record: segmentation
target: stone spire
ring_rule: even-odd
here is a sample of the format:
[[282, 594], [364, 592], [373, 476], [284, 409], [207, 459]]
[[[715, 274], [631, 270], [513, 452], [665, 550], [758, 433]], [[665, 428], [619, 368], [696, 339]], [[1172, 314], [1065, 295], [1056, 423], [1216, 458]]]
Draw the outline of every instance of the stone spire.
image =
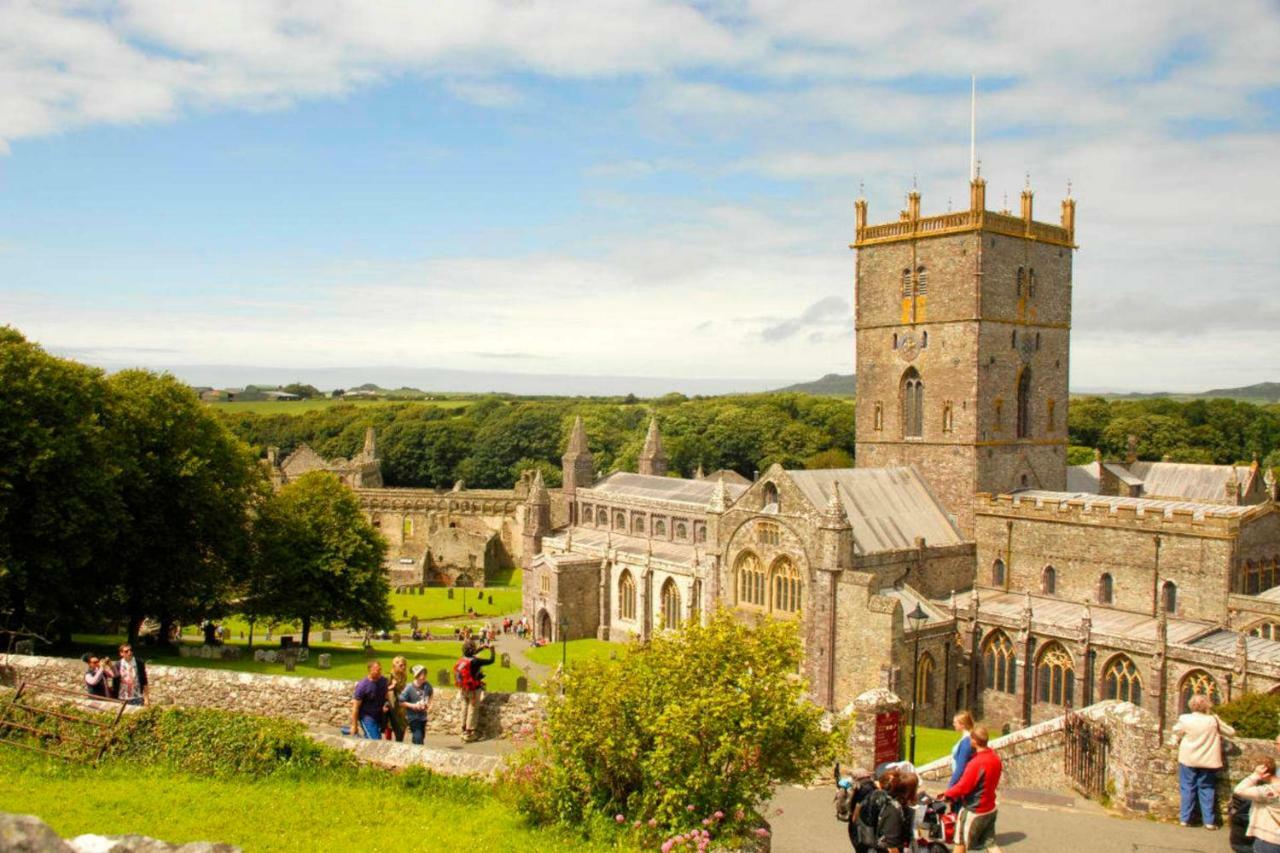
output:
[[527, 561], [542, 551], [543, 536], [550, 532], [551, 525], [550, 514], [550, 497], [545, 486], [540, 470], [536, 470], [524, 505], [523, 532], [523, 559]]
[[644, 446], [639, 458], [639, 474], [659, 476], [665, 476], [667, 472], [667, 457], [663, 449], [656, 417], [652, 417], [650, 421]]
[[822, 517], [822, 527], [832, 529], [843, 529], [851, 527], [848, 516], [839, 493], [839, 488], [837, 484], [833, 484], [833, 488]]
[[589, 449], [583, 420], [580, 415], [575, 418], [566, 451], [562, 458], [562, 491], [569, 510], [569, 524], [576, 524], [578, 520], [578, 507], [575, 497], [578, 489], [591, 487], [595, 481], [593, 457]]
[[699, 480], [705, 480], [706, 476], [704, 471], [703, 464], [699, 463], [696, 470], [695, 474], [694, 479]]
[[368, 426], [366, 429], [361, 457], [372, 460], [377, 458], [377, 451], [375, 433], [373, 426]]
[[533, 480], [526, 503], [530, 505], [541, 505], [550, 503], [549, 494], [545, 486], [543, 478], [540, 470], [535, 469]]
[[577, 415], [572, 429], [568, 446], [566, 451], [566, 455], [590, 454], [582, 415]]
[[819, 519], [819, 567], [829, 571], [838, 571], [849, 568], [852, 564], [854, 545], [852, 528], [840, 497], [838, 484], [833, 483], [831, 496]]

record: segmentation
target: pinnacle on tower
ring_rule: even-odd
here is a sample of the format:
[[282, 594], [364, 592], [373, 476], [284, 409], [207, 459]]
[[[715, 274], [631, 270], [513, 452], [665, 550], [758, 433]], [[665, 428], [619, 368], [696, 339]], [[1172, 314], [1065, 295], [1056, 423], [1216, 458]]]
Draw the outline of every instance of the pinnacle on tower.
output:
[[377, 457], [377, 451], [375, 433], [373, 426], [368, 426], [365, 431], [364, 443], [361, 455], [367, 459], [373, 459]]
[[842, 529], [852, 527], [840, 496], [838, 484], [833, 483], [832, 491], [825, 510], [822, 521], [824, 527], [836, 529]]
[[530, 505], [549, 505], [550, 501], [549, 494], [545, 487], [542, 475], [540, 470], [535, 469], [533, 480], [526, 503]]
[[696, 470], [695, 474], [694, 479], [699, 480], [705, 480], [706, 476], [703, 467], [701, 463], [699, 463]]
[[588, 457], [591, 456], [588, 445], [584, 423], [582, 415], [576, 416], [565, 455], [568, 456], [577, 456], [584, 455]]
[[650, 422], [644, 446], [639, 458], [639, 473], [656, 476], [665, 476], [667, 471], [667, 457], [663, 449], [656, 417], [652, 417]]

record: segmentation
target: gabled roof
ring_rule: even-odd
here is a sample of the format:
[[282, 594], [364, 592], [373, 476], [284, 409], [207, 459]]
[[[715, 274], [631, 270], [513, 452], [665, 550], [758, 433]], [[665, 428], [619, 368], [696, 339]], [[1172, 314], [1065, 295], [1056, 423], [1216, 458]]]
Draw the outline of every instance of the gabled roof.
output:
[[1220, 502], [1225, 498], [1227, 485], [1232, 482], [1247, 484], [1252, 474], [1250, 466], [1241, 466], [1139, 461], [1129, 466], [1131, 472], [1143, 481], [1143, 494], [1159, 498], [1178, 498], [1186, 500]]
[[[579, 491], [597, 495], [623, 499], [627, 497], [683, 503], [704, 511], [712, 498], [717, 483], [711, 479], [696, 480], [622, 472], [615, 472], [589, 489]], [[725, 482], [726, 491], [731, 500], [736, 500], [748, 487]]]
[[328, 462], [308, 445], [304, 443], [299, 445], [290, 455], [281, 462], [280, 468], [287, 472], [298, 471], [305, 472], [328, 467]]
[[916, 469], [912, 467], [806, 470], [789, 470], [785, 472], [818, 512], [826, 509], [833, 489], [838, 489], [853, 531], [856, 553], [863, 554], [912, 548], [918, 536], [931, 546], [960, 545], [965, 541]]
[[1067, 491], [1076, 492], [1085, 492], [1097, 494], [1101, 487], [1101, 471], [1104, 470], [1129, 486], [1142, 486], [1143, 482], [1141, 478], [1134, 475], [1118, 463], [1106, 462], [1095, 461], [1086, 464], [1067, 467]]

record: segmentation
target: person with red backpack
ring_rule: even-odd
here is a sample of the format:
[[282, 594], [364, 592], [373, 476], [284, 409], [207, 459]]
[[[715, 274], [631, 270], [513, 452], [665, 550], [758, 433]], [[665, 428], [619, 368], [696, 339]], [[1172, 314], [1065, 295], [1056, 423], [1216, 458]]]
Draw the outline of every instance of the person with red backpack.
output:
[[[466, 743], [478, 739], [479, 709], [485, 687], [483, 668], [495, 662], [496, 653], [491, 642], [479, 646], [473, 639], [467, 639], [463, 644], [461, 657], [454, 666], [454, 683], [460, 692], [463, 704], [461, 739]], [[478, 651], [489, 649], [488, 661], [477, 658]]]

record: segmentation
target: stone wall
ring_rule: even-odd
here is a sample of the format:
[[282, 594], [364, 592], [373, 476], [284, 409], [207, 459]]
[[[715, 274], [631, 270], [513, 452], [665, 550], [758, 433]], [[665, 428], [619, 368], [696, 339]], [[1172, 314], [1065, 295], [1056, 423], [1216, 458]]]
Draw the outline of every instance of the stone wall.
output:
[[[250, 673], [156, 665], [147, 665], [152, 704], [212, 708], [297, 720], [309, 726], [338, 728], [349, 724], [353, 681]], [[529, 738], [545, 715], [543, 695], [527, 693], [487, 693], [481, 707], [480, 731], [483, 737]], [[0, 684], [13, 685], [23, 680], [34, 680], [77, 690], [85, 665], [75, 659], [0, 654]], [[456, 689], [436, 687], [427, 730], [433, 733], [452, 733], [461, 731], [461, 706]]]

